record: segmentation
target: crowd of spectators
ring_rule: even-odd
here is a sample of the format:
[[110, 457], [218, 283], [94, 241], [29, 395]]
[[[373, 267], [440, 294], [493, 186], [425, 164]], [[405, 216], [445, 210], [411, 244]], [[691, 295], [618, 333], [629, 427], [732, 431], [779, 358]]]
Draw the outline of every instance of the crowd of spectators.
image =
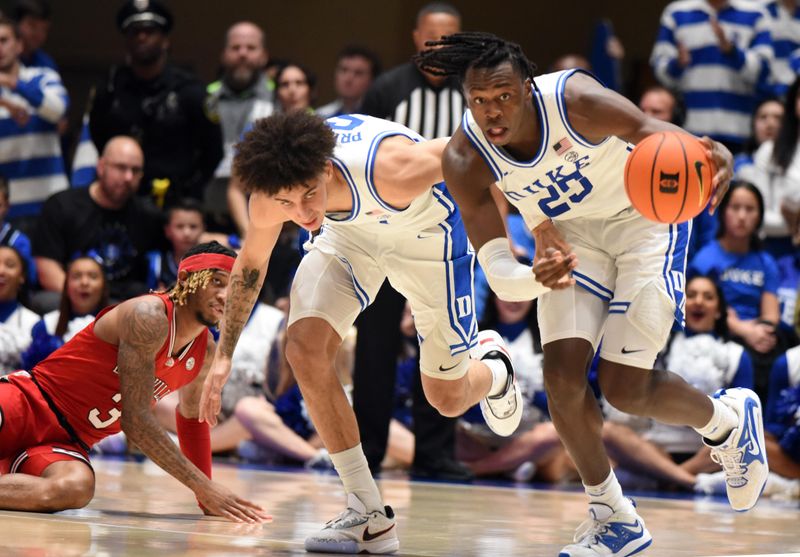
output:
[[[230, 172], [235, 143], [254, 121], [278, 111], [309, 111], [326, 118], [356, 111], [401, 122], [428, 138], [452, 135], [465, 107], [461, 90], [450, 81], [421, 72], [410, 62], [383, 72], [379, 57], [365, 45], [342, 45], [334, 67], [319, 74], [333, 83], [337, 98], [318, 104], [316, 74], [300, 60], [272, 60], [265, 31], [255, 22], [239, 21], [224, 31], [218, 78], [208, 85], [169, 60], [172, 11], [160, 0], [122, 1], [115, 23], [125, 42], [124, 59], [97, 81], [75, 145], [66, 140], [66, 114], [71, 101], [59, 75], [58, 58], [43, 51], [53, 15], [47, 0], [15, 0], [0, 24], [0, 374], [34, 365], [71, 338], [105, 305], [172, 285], [180, 257], [198, 242], [214, 239], [236, 250], [247, 227], [247, 196]], [[800, 78], [800, 0], [677, 0], [664, 9], [651, 53], [652, 82], [634, 99], [645, 113], [725, 143], [735, 155], [735, 180], [715, 216], [704, 210], [694, 221], [686, 286], [686, 330], [674, 332], [660, 358], [662, 364], [710, 394], [721, 387], [754, 387], [765, 403], [770, 459], [776, 472], [766, 492], [797, 497], [800, 488], [800, 305], [797, 300], [800, 277]], [[442, 418], [421, 397], [415, 333], [402, 297], [385, 287], [343, 347], [338, 365], [343, 386], [352, 397], [368, 462], [375, 473], [388, 466], [410, 467], [414, 475], [466, 480], [474, 476], [505, 475], [516, 480], [568, 481], [577, 477], [549, 419], [541, 374], [541, 350], [534, 303], [505, 303], [490, 293], [478, 269], [475, 288], [481, 326], [497, 329], [509, 344], [526, 399], [525, 420], [516, 436], [502, 440], [492, 435], [474, 410], [457, 420]], [[283, 326], [291, 280], [301, 256], [299, 230], [287, 224], [273, 255], [261, 299], [243, 332], [223, 402], [221, 423], [212, 431], [213, 450], [250, 460], [330, 467], [283, 354]], [[607, 417], [603, 438], [614, 461], [636, 479], [668, 488], [713, 491], [720, 482], [708, 453], [687, 431], [633, 418], [612, 408], [597, 391]], [[461, 29], [461, 14], [450, 4], [435, 2], [420, 9], [410, 36], [419, 51], [427, 41]], [[600, 52], [566, 54], [550, 65], [550, 71], [596, 64], [618, 69], [625, 52], [606, 22]], [[531, 261], [536, 247], [518, 214], [504, 206], [517, 257]], [[167, 397], [154, 409], [165, 428], [174, 431], [174, 402]], [[98, 446], [99, 451], [131, 450], [120, 436]]]

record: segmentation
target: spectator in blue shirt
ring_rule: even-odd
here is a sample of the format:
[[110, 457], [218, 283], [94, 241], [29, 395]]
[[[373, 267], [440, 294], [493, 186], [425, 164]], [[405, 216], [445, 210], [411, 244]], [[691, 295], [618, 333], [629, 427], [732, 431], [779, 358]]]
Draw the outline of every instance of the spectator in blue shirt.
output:
[[21, 256], [25, 261], [28, 277], [28, 286], [36, 285], [37, 279], [37, 273], [35, 263], [32, 254], [31, 240], [28, 236], [5, 220], [10, 207], [9, 188], [8, 180], [0, 173], [0, 246], [9, 246], [14, 248]]
[[739, 181], [733, 183], [719, 207], [719, 228], [716, 240], [699, 251], [690, 265], [690, 274], [700, 274], [714, 277], [719, 283], [729, 305], [728, 325], [733, 335], [742, 338], [748, 346], [762, 353], [769, 352], [775, 345], [774, 331], [779, 319], [779, 307], [777, 295], [779, 276], [776, 261], [762, 249], [758, 235], [764, 216], [764, 203], [760, 191], [750, 183]]
[[758, 235], [764, 216], [764, 201], [758, 189], [748, 182], [734, 181], [718, 209], [719, 229], [716, 240], [699, 251], [691, 262], [689, 276], [700, 274], [712, 277], [718, 282], [729, 306], [727, 322], [733, 338], [742, 342], [749, 350], [755, 366], [755, 391], [764, 397], [766, 392], [770, 367], [785, 341], [779, 336], [777, 327], [780, 317], [778, 297], [779, 274], [776, 262], [762, 247]]
[[800, 347], [794, 347], [778, 358], [773, 366], [770, 377], [770, 386], [764, 422], [767, 444], [768, 457], [771, 471], [785, 477], [796, 479], [800, 477]]

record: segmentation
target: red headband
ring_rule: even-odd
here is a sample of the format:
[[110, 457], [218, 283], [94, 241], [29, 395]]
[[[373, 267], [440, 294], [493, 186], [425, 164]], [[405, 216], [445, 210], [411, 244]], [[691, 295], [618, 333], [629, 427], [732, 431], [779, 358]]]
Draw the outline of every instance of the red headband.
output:
[[190, 256], [181, 260], [178, 271], [184, 270], [190, 272], [212, 269], [218, 269], [227, 272], [231, 272], [235, 258], [227, 255], [221, 254], [202, 253]]

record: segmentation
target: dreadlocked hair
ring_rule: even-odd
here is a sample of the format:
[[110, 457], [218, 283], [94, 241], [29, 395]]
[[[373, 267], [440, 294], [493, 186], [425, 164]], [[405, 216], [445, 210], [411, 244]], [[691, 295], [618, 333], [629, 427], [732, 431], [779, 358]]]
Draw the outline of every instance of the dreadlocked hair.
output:
[[467, 71], [472, 68], [494, 68], [506, 62], [510, 62], [514, 68], [524, 79], [533, 78], [537, 66], [529, 61], [518, 44], [506, 41], [490, 33], [480, 32], [462, 32], [442, 37], [440, 40], [426, 42], [425, 45], [430, 48], [421, 52], [414, 57], [414, 61], [421, 70], [437, 76], [456, 76], [462, 84]]
[[[167, 293], [170, 299], [177, 305], [182, 306], [186, 304], [189, 295], [193, 294], [199, 289], [204, 289], [208, 284], [215, 270], [216, 269], [205, 269], [203, 270], [189, 272], [186, 280], [182, 282], [178, 281]], [[219, 254], [226, 255], [236, 258], [236, 253], [232, 250], [215, 241], [206, 243], [203, 243], [193, 247], [188, 250], [182, 259], [199, 254]]]

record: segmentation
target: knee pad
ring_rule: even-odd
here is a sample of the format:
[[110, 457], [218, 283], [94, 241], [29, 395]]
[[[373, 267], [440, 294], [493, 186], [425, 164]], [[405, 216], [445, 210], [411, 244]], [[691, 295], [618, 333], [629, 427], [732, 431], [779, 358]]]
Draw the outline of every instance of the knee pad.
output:
[[639, 291], [632, 301], [625, 314], [629, 323], [658, 347], [663, 347], [666, 342], [672, 327], [674, 319], [675, 305], [664, 290], [659, 287], [656, 281], [652, 281]]

